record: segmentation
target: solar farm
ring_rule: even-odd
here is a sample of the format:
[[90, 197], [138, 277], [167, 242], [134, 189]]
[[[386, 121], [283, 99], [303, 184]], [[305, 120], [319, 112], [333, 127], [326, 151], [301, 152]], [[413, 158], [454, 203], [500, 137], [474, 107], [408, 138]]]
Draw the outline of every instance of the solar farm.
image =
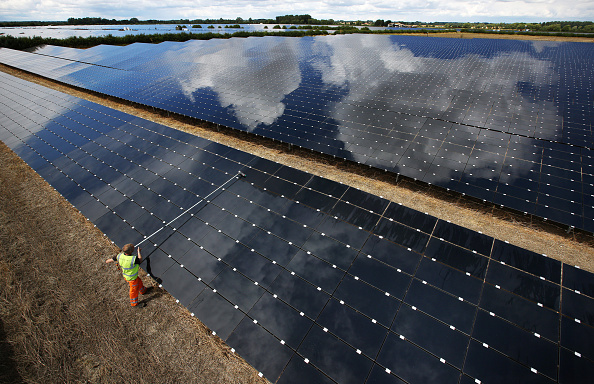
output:
[[[589, 272], [368, 192], [55, 90], [0, 72], [0, 139], [119, 247], [128, 242], [143, 245], [143, 269], [229, 347], [273, 383], [420, 383], [583, 382], [594, 376], [594, 276]], [[438, 188], [586, 234], [594, 232], [593, 111], [594, 48], [588, 43], [350, 35], [298, 38], [274, 37], [95, 47], [84, 50], [47, 46], [28, 52], [0, 49], [2, 64], [75, 87], [264, 138]]]

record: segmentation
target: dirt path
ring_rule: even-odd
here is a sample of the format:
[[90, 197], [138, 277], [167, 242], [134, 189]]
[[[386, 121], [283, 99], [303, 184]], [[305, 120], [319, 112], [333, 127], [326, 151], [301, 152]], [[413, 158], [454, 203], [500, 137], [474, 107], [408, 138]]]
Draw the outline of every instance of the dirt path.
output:
[[[0, 383], [254, 383], [267, 383], [254, 369], [234, 353], [167, 293], [159, 289], [147, 295], [148, 306], [142, 309], [129, 307], [128, 286], [113, 265], [103, 261], [118, 251], [103, 235], [5, 145], [0, 142]], [[142, 272], [144, 283], [153, 282]]]

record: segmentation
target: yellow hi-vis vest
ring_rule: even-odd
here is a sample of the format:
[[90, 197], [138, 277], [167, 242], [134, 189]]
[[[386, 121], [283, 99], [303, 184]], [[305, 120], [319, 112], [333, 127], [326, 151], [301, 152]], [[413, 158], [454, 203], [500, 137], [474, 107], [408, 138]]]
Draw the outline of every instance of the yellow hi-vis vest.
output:
[[118, 262], [121, 268], [123, 276], [128, 281], [133, 281], [138, 277], [139, 265], [135, 263], [137, 257], [133, 255], [125, 255], [124, 253], [120, 253], [117, 257]]

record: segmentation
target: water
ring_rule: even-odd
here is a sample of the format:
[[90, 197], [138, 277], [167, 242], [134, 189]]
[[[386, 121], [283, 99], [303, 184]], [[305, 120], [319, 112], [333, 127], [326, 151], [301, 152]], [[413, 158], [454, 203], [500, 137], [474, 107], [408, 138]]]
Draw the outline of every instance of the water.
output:
[[[193, 24], [184, 24], [187, 28], [183, 30], [176, 30], [176, 26], [181, 24], [160, 24], [138, 25], [70, 25], [48, 26], [22, 27], [12, 27], [0, 28], [0, 34], [8, 35], [16, 37], [29, 37], [38, 36], [48, 38], [66, 38], [74, 36], [81, 37], [93, 37], [111, 35], [119, 37], [128, 35], [147, 34], [182, 33], [182, 32], [203, 33], [234, 33], [239, 31], [256, 32], [268, 31], [275, 32], [279, 32], [290, 31], [291, 25], [285, 25], [288, 29], [272, 29], [276, 24], [240, 24], [241, 28], [225, 28], [225, 24], [199, 24], [203, 28], [192, 28]], [[372, 30], [379, 30], [388, 29], [392, 30], [407, 29], [418, 29], [416, 28], [398, 28], [368, 27]], [[208, 28], [210, 26], [215, 28]]]

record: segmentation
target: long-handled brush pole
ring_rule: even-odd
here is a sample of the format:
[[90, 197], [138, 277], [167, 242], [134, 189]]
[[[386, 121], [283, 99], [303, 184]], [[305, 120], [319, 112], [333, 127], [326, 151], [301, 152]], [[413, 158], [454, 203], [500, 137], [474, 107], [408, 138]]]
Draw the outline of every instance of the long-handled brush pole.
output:
[[137, 247], [155, 235], [191, 210], [205, 200], [224, 186], [236, 178], [238, 179], [246, 177], [246, 174], [238, 170], [238, 173], [222, 184], [213, 191], [196, 203], [176, 217], [159, 229], [150, 235], [146, 237], [134, 247]]

